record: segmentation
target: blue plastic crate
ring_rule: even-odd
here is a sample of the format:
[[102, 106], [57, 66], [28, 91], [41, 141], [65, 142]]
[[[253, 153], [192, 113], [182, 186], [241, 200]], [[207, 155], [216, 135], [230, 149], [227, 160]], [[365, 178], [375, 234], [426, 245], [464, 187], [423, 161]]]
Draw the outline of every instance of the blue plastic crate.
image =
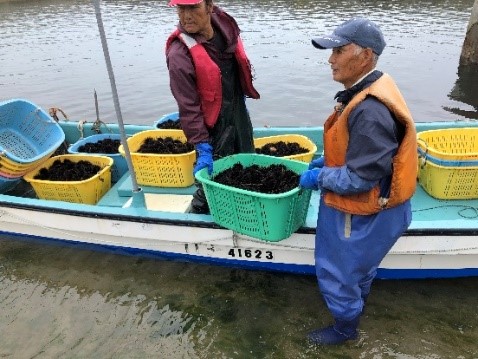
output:
[[158, 125], [163, 123], [169, 120], [175, 121], [179, 121], [179, 112], [171, 112], [173, 113], [166, 114], [162, 116], [157, 120], [154, 122], [154, 126], [155, 128], [159, 128]]
[[[121, 177], [128, 171], [128, 167], [126, 159], [119, 152], [112, 154], [93, 154], [96, 155], [102, 155], [110, 157], [113, 161], [113, 165], [111, 169], [111, 179], [113, 183], [118, 182]], [[80, 147], [88, 143], [95, 143], [105, 139], [117, 140], [121, 140], [121, 134], [98, 134], [96, 135], [92, 135], [85, 138], [79, 140], [75, 143], [69, 147], [68, 152], [72, 154], [79, 154], [77, 153], [85, 154], [85, 152], [80, 152]]]
[[59, 124], [42, 109], [36, 105], [26, 100], [20, 99], [14, 99], [3, 102], [0, 102], [0, 152], [4, 159], [13, 165], [17, 164], [29, 164], [50, 155], [62, 144], [65, 139], [65, 135]]

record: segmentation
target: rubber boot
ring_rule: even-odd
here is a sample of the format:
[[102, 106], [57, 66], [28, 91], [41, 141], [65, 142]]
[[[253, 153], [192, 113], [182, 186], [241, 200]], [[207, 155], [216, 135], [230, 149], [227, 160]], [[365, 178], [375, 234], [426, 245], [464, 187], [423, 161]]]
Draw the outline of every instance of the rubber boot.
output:
[[360, 319], [360, 315], [349, 321], [345, 321], [336, 319], [335, 324], [321, 329], [314, 330], [308, 334], [308, 339], [312, 344], [319, 345], [337, 345], [342, 344], [349, 340], [355, 340], [358, 336], [357, 330], [359, 323]]
[[210, 213], [209, 208], [204, 190], [202, 184], [197, 181], [195, 183], [197, 188], [193, 196], [188, 212], [192, 213], [201, 214], [208, 214]]

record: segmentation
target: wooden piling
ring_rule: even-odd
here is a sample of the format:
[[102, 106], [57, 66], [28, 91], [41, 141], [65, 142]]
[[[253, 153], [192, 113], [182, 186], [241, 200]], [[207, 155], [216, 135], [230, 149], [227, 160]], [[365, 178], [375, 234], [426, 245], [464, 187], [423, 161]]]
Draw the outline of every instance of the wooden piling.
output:
[[470, 65], [478, 65], [478, 0], [475, 0], [474, 3], [466, 33], [465, 39], [463, 44], [462, 51], [460, 58], [460, 64], [465, 66]]

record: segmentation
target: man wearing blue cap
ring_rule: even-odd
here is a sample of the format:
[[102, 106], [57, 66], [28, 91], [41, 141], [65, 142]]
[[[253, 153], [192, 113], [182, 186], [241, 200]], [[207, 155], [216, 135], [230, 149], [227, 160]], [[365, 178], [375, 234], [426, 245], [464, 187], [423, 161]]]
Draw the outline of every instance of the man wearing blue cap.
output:
[[329, 60], [334, 80], [344, 85], [345, 89], [336, 94], [337, 104], [324, 125], [324, 156], [311, 162], [308, 170], [301, 175], [300, 183], [302, 187], [321, 191], [315, 246], [316, 273], [320, 289], [329, 310], [334, 318], [334, 324], [308, 333], [309, 342], [320, 345], [340, 344], [358, 337], [357, 328], [379, 264], [411, 222], [411, 210], [410, 199], [415, 191], [417, 170], [416, 134], [413, 119], [399, 90], [390, 76], [375, 69], [378, 59], [385, 47], [385, 42], [381, 31], [377, 25], [367, 19], [353, 18], [341, 24], [329, 35], [312, 39], [312, 44], [319, 49], [333, 49]]
[[[211, 175], [213, 168], [213, 160], [237, 153], [254, 152], [252, 124], [245, 103], [245, 96], [256, 99], [260, 97], [253, 85], [251, 67], [240, 37], [240, 30], [234, 18], [218, 7], [214, 5], [213, 0], [171, 0], [168, 5], [177, 7], [179, 22], [176, 30], [171, 34], [166, 43], [166, 56], [170, 79], [170, 87], [178, 105], [181, 126], [189, 142], [196, 146], [197, 160], [193, 170], [194, 174], [205, 167]], [[190, 208], [191, 213], [206, 214], [210, 211], [201, 184], [197, 182], [197, 189], [194, 193]]]

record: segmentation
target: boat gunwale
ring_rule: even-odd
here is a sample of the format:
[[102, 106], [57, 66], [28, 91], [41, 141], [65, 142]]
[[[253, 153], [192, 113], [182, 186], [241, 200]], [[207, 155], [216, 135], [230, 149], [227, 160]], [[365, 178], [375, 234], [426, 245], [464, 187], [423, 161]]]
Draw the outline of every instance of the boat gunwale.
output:
[[[0, 195], [0, 209], [3, 207], [31, 211], [84, 217], [110, 220], [127, 221], [131, 221], [139, 223], [156, 224], [173, 225], [202, 228], [219, 229], [228, 230], [228, 229], [216, 224], [210, 216], [193, 214], [174, 214], [177, 218], [168, 217], [171, 213], [160, 211], [153, 211], [145, 209], [140, 209], [138, 213], [134, 214], [128, 213], [119, 213], [118, 210], [124, 211], [126, 208], [106, 207], [112, 211], [104, 212], [104, 207], [99, 207], [99, 210], [94, 210], [95, 206], [90, 205], [72, 204], [81, 207], [85, 206], [85, 209], [79, 208], [68, 208], [55, 206], [55, 203], [49, 203], [45, 200], [32, 199], [30, 200], [41, 202], [36, 204], [14, 202], [2, 200], [2, 197], [7, 195]], [[413, 236], [478, 236], [478, 228], [409, 228], [403, 233], [402, 237]], [[315, 235], [316, 231], [316, 227], [310, 227], [302, 226], [294, 233]], [[178, 218], [181, 216], [193, 216], [199, 218]], [[155, 217], [154, 213], [159, 213]]]

